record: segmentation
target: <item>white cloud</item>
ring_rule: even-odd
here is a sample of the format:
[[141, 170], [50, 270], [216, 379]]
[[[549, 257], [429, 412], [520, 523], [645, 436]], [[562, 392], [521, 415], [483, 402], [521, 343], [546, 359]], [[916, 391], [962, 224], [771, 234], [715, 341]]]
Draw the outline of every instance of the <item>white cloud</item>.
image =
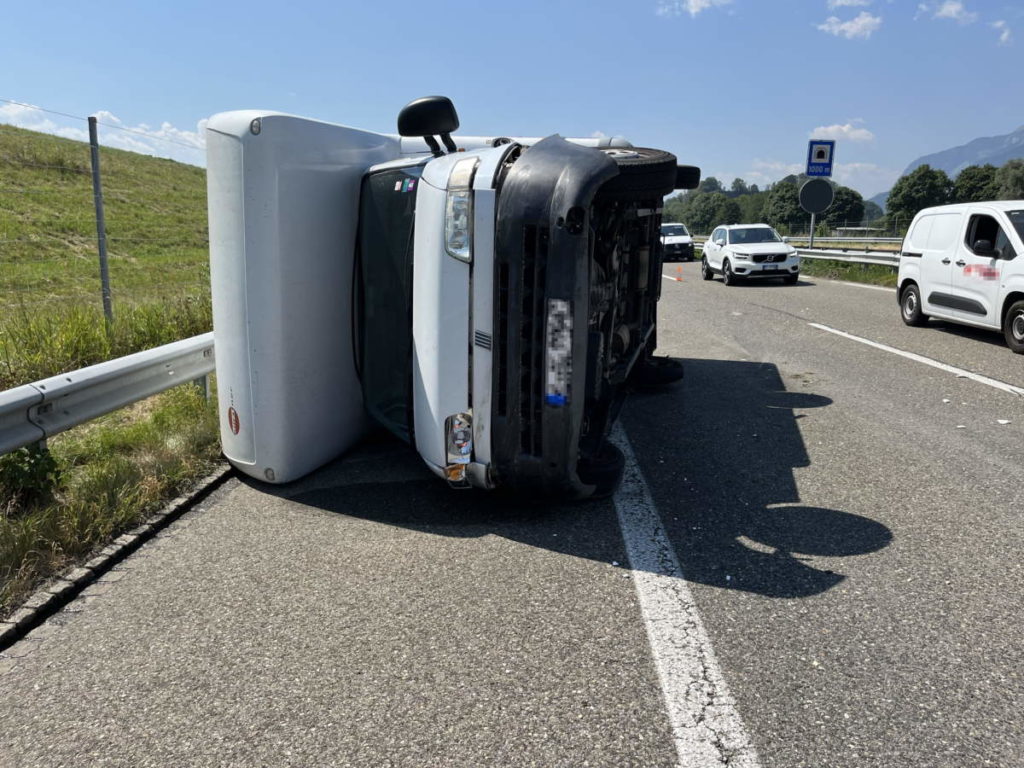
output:
[[[194, 131], [180, 129], [167, 122], [163, 122], [158, 129], [145, 124], [127, 125], [119, 118], [105, 109], [94, 113], [99, 123], [98, 130], [100, 145], [161, 157], [195, 165], [205, 165], [205, 119], [199, 121]], [[0, 105], [0, 122], [27, 129], [81, 141], [88, 142], [88, 129], [84, 120], [51, 115], [31, 105], [7, 104]]]
[[870, 163], [839, 163], [835, 166], [834, 179], [839, 183], [852, 188], [861, 193], [866, 200], [880, 192], [890, 189], [902, 172], [897, 169], [887, 168]]
[[1006, 21], [1002, 20], [999, 20], [992, 23], [990, 26], [998, 31], [999, 31], [999, 45], [1009, 45], [1012, 40], [1012, 33]]
[[821, 31], [848, 39], [854, 39], [858, 38], [867, 39], [881, 26], [882, 16], [874, 16], [866, 11], [862, 11], [858, 16], [845, 22], [834, 16], [830, 17], [817, 27]]
[[703, 11], [713, 7], [726, 5], [732, 2], [732, 0], [659, 0], [656, 11], [657, 15], [664, 16], [677, 16], [687, 12], [691, 17], [695, 17]]
[[963, 3], [959, 0], [944, 0], [937, 8], [933, 14], [933, 18], [940, 19], [948, 19], [956, 21], [961, 24], [970, 24], [977, 20], [979, 14], [967, 11]]
[[841, 7], [859, 7], [871, 5], [872, 0], [828, 0], [828, 8], [831, 10]]
[[871, 141], [876, 137], [870, 130], [855, 124], [862, 121], [855, 120], [844, 124], [837, 124], [826, 126], [819, 126], [809, 133], [809, 138], [844, 140], [858, 142]]

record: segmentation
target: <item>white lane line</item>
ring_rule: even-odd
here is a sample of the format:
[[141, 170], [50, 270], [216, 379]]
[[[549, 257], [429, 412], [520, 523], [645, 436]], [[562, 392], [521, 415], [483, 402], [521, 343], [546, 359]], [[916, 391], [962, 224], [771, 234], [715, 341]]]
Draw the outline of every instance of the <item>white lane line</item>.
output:
[[667, 280], [677, 282], [681, 282], [683, 278], [679, 278], [663, 274], [662, 277]]
[[859, 283], [847, 281], [829, 280], [826, 278], [813, 278], [817, 280], [826, 280], [829, 282], [841, 285], [887, 292], [891, 293], [895, 293], [896, 289], [891, 287], [871, 285], [863, 283]]
[[1024, 388], [1013, 385], [923, 356], [896, 348], [823, 325], [811, 322], [810, 326], [842, 337], [928, 365], [963, 378], [969, 379], [1018, 396], [1024, 396]]
[[656, 667], [660, 680], [677, 751], [679, 768], [710, 768], [727, 765], [731, 768], [760, 768], [759, 760], [719, 668], [693, 598], [625, 433], [620, 424], [615, 424], [610, 439], [625, 455], [626, 463], [622, 484], [613, 497]]

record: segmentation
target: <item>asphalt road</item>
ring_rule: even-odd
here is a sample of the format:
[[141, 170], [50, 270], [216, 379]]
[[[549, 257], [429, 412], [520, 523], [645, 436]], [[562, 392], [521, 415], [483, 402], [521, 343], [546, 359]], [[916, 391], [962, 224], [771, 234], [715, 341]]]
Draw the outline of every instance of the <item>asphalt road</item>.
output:
[[[700, 686], [713, 682], [756, 750], [745, 764], [767, 766], [1015, 766], [1024, 764], [1021, 525], [1024, 398], [810, 325], [815, 323], [1021, 387], [1024, 364], [993, 335], [941, 326], [905, 328], [891, 292], [828, 282], [730, 287], [700, 281], [696, 264], [686, 264], [680, 281], [664, 281], [660, 320], [661, 351], [685, 359], [687, 378], [670, 392], [633, 396], [621, 420], [639, 468], [617, 499], [549, 508], [445, 488], [402, 446], [381, 437], [301, 482], [282, 489], [234, 479], [0, 659], [0, 766], [652, 766], [699, 765], [680, 739], [676, 705], [686, 710], [692, 686], [672, 687], [672, 654], [688, 657], [682, 639], [668, 653], [644, 586], [660, 578], [680, 588], [677, 624], [703, 643]], [[684, 578], [627, 555], [623, 506], [645, 498]]]

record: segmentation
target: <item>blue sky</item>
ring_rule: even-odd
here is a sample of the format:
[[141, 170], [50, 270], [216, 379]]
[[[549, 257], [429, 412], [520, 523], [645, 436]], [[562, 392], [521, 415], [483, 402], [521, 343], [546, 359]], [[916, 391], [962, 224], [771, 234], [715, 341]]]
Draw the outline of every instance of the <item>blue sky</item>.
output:
[[[1024, 124], [1024, 4], [1019, 0], [622, 0], [520, 0], [514, 3], [383, 0], [379, 2], [201, 3], [185, 0], [166, 2], [5, 3], [0, 97], [77, 115], [101, 114], [103, 142], [202, 163], [200, 121], [214, 112], [242, 108], [268, 108], [393, 133], [397, 111], [416, 96], [439, 93], [453, 97], [466, 134], [625, 136], [635, 144], [662, 148], [728, 183], [737, 176], [762, 185], [802, 168], [809, 137], [838, 139], [836, 178], [868, 196], [887, 189], [912, 159], [983, 136], [1004, 134]], [[82, 122], [0, 102], [0, 120], [80, 138], [85, 134]], [[113, 124], [143, 132], [116, 131]]]

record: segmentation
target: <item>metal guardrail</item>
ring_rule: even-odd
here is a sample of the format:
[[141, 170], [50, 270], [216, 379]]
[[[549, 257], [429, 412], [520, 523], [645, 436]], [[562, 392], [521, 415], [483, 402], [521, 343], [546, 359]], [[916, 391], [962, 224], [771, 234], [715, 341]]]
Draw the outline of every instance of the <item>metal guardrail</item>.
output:
[[895, 267], [899, 265], [900, 252], [860, 251], [849, 251], [845, 250], [797, 248], [799, 255], [804, 258], [838, 261], [851, 263], [885, 265]]
[[46, 439], [85, 422], [184, 383], [204, 378], [214, 370], [214, 340], [211, 332], [11, 389], [0, 393], [0, 455]]

